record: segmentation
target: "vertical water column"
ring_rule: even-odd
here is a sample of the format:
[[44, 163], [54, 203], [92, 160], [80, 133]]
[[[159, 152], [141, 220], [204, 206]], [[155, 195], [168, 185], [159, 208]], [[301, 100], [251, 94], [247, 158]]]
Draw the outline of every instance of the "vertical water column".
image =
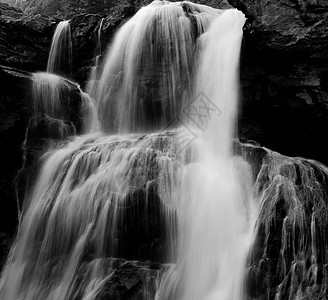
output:
[[57, 26], [52, 41], [51, 49], [50, 49], [46, 71], [50, 73], [54, 73], [56, 74], [70, 76], [72, 72], [72, 42], [70, 25], [69, 20], [65, 20], [60, 22]]
[[197, 82], [194, 100], [191, 104], [185, 122], [192, 131], [197, 132], [198, 138], [191, 147], [191, 161], [184, 166], [181, 189], [181, 202], [179, 208], [179, 254], [175, 270], [167, 275], [163, 282], [158, 299], [170, 299], [183, 300], [238, 300], [243, 299], [244, 278], [248, 253], [254, 241], [257, 210], [252, 191], [252, 180], [250, 168], [246, 162], [233, 156], [232, 149], [236, 118], [238, 93], [238, 77], [239, 55], [242, 36], [242, 28], [245, 21], [244, 15], [237, 10], [223, 11], [200, 38], [201, 56], [197, 73]]

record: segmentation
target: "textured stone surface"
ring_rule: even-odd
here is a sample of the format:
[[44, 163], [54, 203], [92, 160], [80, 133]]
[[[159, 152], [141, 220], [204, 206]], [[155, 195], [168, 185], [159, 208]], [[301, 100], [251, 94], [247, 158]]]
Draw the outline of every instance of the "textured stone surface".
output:
[[113, 275], [109, 277], [101, 291], [98, 295], [97, 300], [118, 299], [155, 299], [155, 295], [162, 271], [164, 269], [162, 265], [156, 264], [152, 264], [148, 262], [141, 263], [139, 262], [132, 262], [120, 260], [106, 262], [114, 269]]
[[245, 28], [241, 62], [242, 98], [239, 130], [241, 137], [255, 140], [268, 147], [276, 150], [287, 155], [314, 158], [323, 162], [328, 163], [327, 153], [328, 149], [324, 140], [323, 131], [328, 125], [328, 5], [327, 1], [297, 0], [278, 0], [274, 1], [266, 0], [253, 1], [249, 0], [229, 0], [229, 3], [242, 10], [248, 18]]
[[[95, 63], [95, 59], [97, 55], [104, 55], [112, 39], [117, 28], [137, 11], [137, 7], [132, 5], [128, 5], [124, 6], [120, 6], [113, 10], [111, 14], [107, 16], [105, 15], [101, 15], [83, 14], [73, 17], [70, 22], [71, 26], [73, 41], [73, 78], [78, 81], [84, 86], [89, 76], [92, 67]], [[98, 40], [98, 36], [100, 25], [102, 18], [103, 18], [101, 30], [100, 41]], [[97, 48], [99, 41], [100, 43], [100, 49]]]
[[254, 299], [326, 299], [328, 288], [328, 280], [327, 265], [328, 261], [327, 252], [328, 205], [327, 200], [328, 176], [328, 168], [315, 161], [288, 157], [261, 147], [245, 143], [247, 144], [237, 144], [237, 153], [242, 154], [253, 167], [256, 195], [260, 204], [257, 232], [253, 250], [250, 257], [247, 279], [247, 292]]
[[27, 71], [40, 71], [45, 70], [49, 51], [50, 49], [52, 36], [56, 26], [55, 21], [50, 18], [41, 15], [31, 16], [24, 15], [23, 13], [18, 10], [3, 4], [0, 7], [0, 64], [16, 68]]

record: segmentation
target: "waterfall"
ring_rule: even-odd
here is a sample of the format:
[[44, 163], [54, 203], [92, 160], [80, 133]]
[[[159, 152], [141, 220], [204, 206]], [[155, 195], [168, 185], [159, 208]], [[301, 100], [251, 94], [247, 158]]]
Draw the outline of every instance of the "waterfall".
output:
[[71, 75], [72, 63], [72, 42], [70, 25], [69, 20], [59, 22], [56, 29], [53, 37], [46, 70], [50, 73], [61, 74], [69, 76]]
[[[108, 133], [147, 132], [168, 127], [174, 118], [179, 116], [183, 107], [192, 96], [193, 78], [196, 48], [195, 41], [198, 35], [202, 33], [197, 29], [206, 30], [210, 19], [215, 18], [218, 14], [217, 10], [187, 3], [171, 3], [164, 1], [155, 1], [149, 5], [140, 9], [117, 33], [105, 60], [103, 73], [100, 78], [99, 87], [95, 97], [98, 107], [102, 130]], [[196, 16], [188, 18], [188, 14]]]
[[[18, 233], [2, 275], [0, 285], [0, 298], [8, 300], [25, 299], [96, 299], [113, 277], [117, 256], [123, 259], [172, 263], [165, 271], [155, 298], [181, 300], [219, 299], [242, 300], [247, 257], [254, 238], [257, 207], [252, 188], [252, 178], [249, 165], [243, 160], [232, 155], [232, 148], [237, 110], [239, 53], [245, 16], [237, 10], [222, 11], [188, 2], [155, 1], [144, 8], [121, 27], [107, 53], [99, 83], [94, 94], [96, 107], [87, 93], [82, 95], [86, 104], [84, 125], [88, 134], [76, 137], [57, 150], [51, 149], [47, 154], [34, 188], [25, 200], [25, 207]], [[66, 110], [74, 114], [68, 104], [43, 96], [56, 95], [57, 91], [50, 83], [60, 80], [56, 76], [40, 75], [36, 83], [36, 110], [65, 118]], [[54, 65], [53, 59], [64, 55], [66, 49], [58, 47], [60, 33], [69, 32], [69, 21], [59, 23], [54, 37], [50, 65]], [[158, 272], [155, 280], [142, 279], [145, 286], [159, 285]], [[145, 292], [144, 296], [154, 300], [155, 291], [149, 287], [152, 292]]]
[[229, 10], [224, 12], [212, 23], [207, 32], [200, 37], [201, 57], [199, 61], [194, 101], [187, 107], [185, 124], [194, 132], [198, 132], [199, 138], [191, 147], [191, 161], [184, 165], [182, 173], [181, 196], [179, 211], [179, 253], [176, 265], [164, 281], [158, 295], [158, 299], [197, 300], [201, 299], [230, 300], [243, 299], [244, 278], [248, 253], [255, 237], [255, 225], [257, 214], [257, 205], [252, 190], [252, 177], [250, 168], [246, 162], [233, 156], [232, 149], [237, 104], [239, 51], [242, 37], [242, 27], [245, 21], [244, 15], [236, 10]]
[[98, 132], [100, 129], [100, 125], [99, 123], [97, 109], [94, 101], [90, 96], [89, 94], [81, 91], [82, 103], [83, 126], [83, 132], [85, 133]]
[[69, 111], [70, 109], [68, 103], [63, 103], [64, 99], [67, 99], [64, 95], [68, 92], [69, 88], [68, 82], [63, 78], [55, 74], [47, 73], [39, 72], [41, 73], [35, 73], [32, 78], [33, 82], [32, 90], [32, 94], [34, 106], [34, 115], [46, 114], [51, 117], [59, 119], [68, 119]]

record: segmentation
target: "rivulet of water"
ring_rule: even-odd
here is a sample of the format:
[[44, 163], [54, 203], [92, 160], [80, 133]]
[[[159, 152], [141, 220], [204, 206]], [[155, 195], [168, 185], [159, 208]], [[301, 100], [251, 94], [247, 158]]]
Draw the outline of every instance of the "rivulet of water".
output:
[[69, 76], [71, 75], [72, 61], [72, 42], [70, 25], [69, 20], [59, 22], [56, 29], [53, 37], [48, 59], [47, 67], [46, 72]]

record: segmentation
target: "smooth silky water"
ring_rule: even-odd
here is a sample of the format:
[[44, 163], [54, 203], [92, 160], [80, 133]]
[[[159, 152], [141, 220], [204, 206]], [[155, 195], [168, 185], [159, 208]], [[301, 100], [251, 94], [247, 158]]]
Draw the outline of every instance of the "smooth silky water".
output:
[[[239, 55], [245, 16], [237, 10], [218, 10], [188, 2], [156, 1], [143, 8], [118, 31], [104, 61], [100, 78], [94, 77], [92, 97], [82, 94], [86, 108], [85, 135], [72, 137], [63, 148], [50, 150], [32, 192], [26, 198], [18, 233], [1, 277], [0, 299], [95, 299], [105, 283], [112, 275], [113, 269], [105, 263], [108, 258], [121, 257], [136, 260], [152, 260], [169, 263], [152, 293], [145, 292], [145, 299], [197, 300], [207, 299], [230, 300], [244, 299], [244, 279], [248, 254], [254, 241], [257, 206], [252, 187], [253, 182], [249, 165], [239, 157], [234, 157], [232, 151], [238, 103], [238, 79]], [[57, 118], [65, 118], [69, 107], [56, 96], [58, 86], [65, 84], [60, 77], [48, 73], [35, 75], [35, 113], [53, 114]], [[55, 73], [56, 57], [63, 50], [55, 44], [59, 34], [56, 30], [47, 70]], [[141, 228], [155, 241], [145, 247], [138, 238]], [[149, 232], [150, 222], [159, 222], [160, 232]], [[59, 24], [57, 29], [69, 33], [68, 21]]]
[[54, 34], [47, 64], [47, 72], [57, 74], [70, 76], [72, 69], [72, 41], [70, 25], [69, 20], [65, 20], [58, 23], [57, 27]]

